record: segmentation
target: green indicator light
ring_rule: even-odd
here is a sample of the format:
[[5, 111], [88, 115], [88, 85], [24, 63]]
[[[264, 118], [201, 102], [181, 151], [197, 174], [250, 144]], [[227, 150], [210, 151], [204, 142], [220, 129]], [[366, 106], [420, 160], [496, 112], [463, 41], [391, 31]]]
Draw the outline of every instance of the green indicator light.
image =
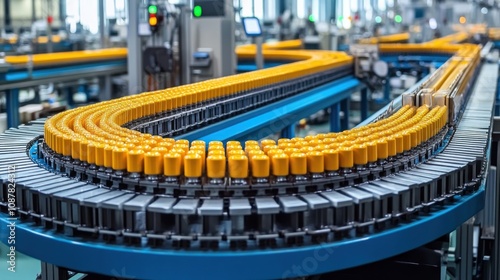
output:
[[158, 10], [156, 5], [150, 5], [148, 8], [148, 12], [151, 14], [156, 14]]
[[193, 10], [193, 15], [196, 17], [200, 17], [202, 14], [202, 10], [201, 6], [198, 5], [194, 7]]
[[314, 22], [315, 21], [313, 15], [309, 15], [308, 19], [310, 22]]
[[380, 16], [376, 16], [375, 18], [375, 22], [377, 23], [381, 23], [382, 22], [382, 18]]
[[343, 16], [339, 16], [338, 19], [340, 21], [344, 20], [343, 19]]
[[394, 19], [396, 23], [401, 23], [402, 21], [402, 19], [401, 15], [396, 15], [394, 18]]

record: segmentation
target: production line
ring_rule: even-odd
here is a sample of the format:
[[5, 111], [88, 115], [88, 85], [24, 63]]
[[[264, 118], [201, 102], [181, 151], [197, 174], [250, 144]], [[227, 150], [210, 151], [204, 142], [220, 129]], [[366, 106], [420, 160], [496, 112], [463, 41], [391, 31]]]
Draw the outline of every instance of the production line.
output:
[[[480, 47], [475, 45], [447, 45], [459, 39], [454, 38], [422, 45], [378, 45], [381, 55], [444, 55], [450, 58], [422, 84], [402, 96], [402, 107], [379, 115], [376, 121], [342, 132], [275, 140], [217, 141], [223, 139], [185, 140], [185, 134], [220, 122], [258, 107], [288, 100], [310, 89], [355, 76], [355, 58], [339, 52], [272, 49], [270, 45], [262, 50], [266, 60], [294, 62], [276, 67], [118, 99], [78, 108], [5, 132], [2, 136], [2, 163], [16, 162], [16, 209], [23, 220], [36, 222], [25, 230], [50, 229], [67, 246], [64, 240], [104, 242], [140, 246], [148, 252], [127, 252], [148, 255], [167, 262], [150, 273], [131, 267], [133, 277], [156, 278], [158, 271], [184, 271], [186, 277], [200, 275], [190, 270], [182, 261], [213, 272], [224, 270], [234, 276], [250, 273], [260, 278], [280, 277], [288, 263], [257, 272], [240, 264], [241, 259], [263, 264], [280, 255], [293, 263], [301, 253], [324, 245], [337, 251], [335, 258], [349, 259], [334, 265], [322, 264], [317, 273], [350, 267], [368, 262], [364, 257], [354, 261], [340, 245], [344, 240], [357, 241], [372, 235], [376, 241], [382, 232], [394, 233], [402, 228], [435, 222], [454, 213], [465, 214], [440, 230], [444, 234], [455, 228], [480, 209], [488, 165], [491, 122], [495, 90], [471, 87], [493, 79], [490, 65], [481, 63]], [[110, 274], [106, 269], [87, 264], [82, 266], [50, 256], [48, 261], [78, 271]], [[9, 203], [8, 171], [2, 171], [1, 210], [6, 212], [13, 208]], [[238, 57], [251, 59], [255, 51], [251, 45], [238, 49]], [[410, 244], [380, 255], [380, 259], [405, 250]], [[108, 260], [111, 268], [119, 267], [118, 260]], [[296, 42], [286, 42], [284, 48], [296, 48]], [[103, 261], [109, 253], [102, 252]]]

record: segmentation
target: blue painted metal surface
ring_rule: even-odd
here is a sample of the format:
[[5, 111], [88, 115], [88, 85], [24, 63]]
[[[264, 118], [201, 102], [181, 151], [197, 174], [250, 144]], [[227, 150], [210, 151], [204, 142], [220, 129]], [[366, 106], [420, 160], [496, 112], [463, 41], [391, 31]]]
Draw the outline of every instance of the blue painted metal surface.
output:
[[[425, 244], [456, 229], [460, 225], [483, 208], [485, 192], [483, 185], [475, 194], [458, 198], [456, 203], [406, 224], [401, 224], [393, 229], [363, 237], [354, 238], [332, 243], [296, 248], [271, 250], [223, 252], [191, 252], [182, 250], [168, 251], [137, 247], [108, 244], [104, 245], [87, 239], [72, 238], [68, 237], [63, 238], [52, 231], [33, 227], [26, 223], [16, 222], [16, 250], [30, 256], [58, 266], [117, 277], [147, 279], [163, 279], [167, 276], [177, 279], [237, 279], [270, 279], [318, 274], [362, 265], [402, 253]], [[8, 224], [12, 221], [4, 214], [0, 214], [0, 240], [6, 244], [9, 232]]]
[[236, 140], [261, 139], [275, 133], [279, 133], [284, 128], [295, 123], [300, 120], [341, 101], [350, 98], [352, 92], [361, 88], [361, 83], [356, 79], [352, 77], [346, 77], [326, 84], [297, 95], [251, 111], [218, 123], [202, 127], [195, 131], [184, 134], [177, 137], [178, 138], [193, 140], [199, 139], [207, 142], [215, 140], [223, 141]]
[[[240, 73], [254, 71], [258, 70], [256, 65], [254, 64], [256, 63], [241, 63], [239, 62], [237, 66], [237, 72]], [[264, 68], [269, 68], [282, 65], [286, 63], [284, 62], [265, 62], [264, 64]]]
[[333, 104], [330, 108], [331, 109], [330, 114], [330, 131], [333, 132], [340, 132], [341, 130], [340, 114], [341, 110], [340, 107], [340, 103], [335, 103], [337, 104]]
[[361, 96], [361, 120], [364, 120], [368, 118], [369, 110], [368, 98], [369, 92], [368, 88], [365, 88], [360, 91]]
[[408, 61], [425, 62], [440, 62], [442, 63], [448, 60], [452, 55], [438, 54], [433, 55], [431, 54], [412, 55], [394, 54], [381, 54], [380, 59], [389, 63], [402, 62]]
[[281, 138], [286, 138], [291, 139], [295, 137], [295, 124], [292, 124], [282, 129], [281, 134]]

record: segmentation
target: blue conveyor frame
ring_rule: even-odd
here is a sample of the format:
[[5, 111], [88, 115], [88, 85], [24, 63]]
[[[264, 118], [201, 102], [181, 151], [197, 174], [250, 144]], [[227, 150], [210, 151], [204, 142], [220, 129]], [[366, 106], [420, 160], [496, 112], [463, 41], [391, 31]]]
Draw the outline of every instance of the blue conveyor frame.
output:
[[[483, 184], [478, 191], [468, 196], [456, 197], [456, 203], [406, 224], [402, 224], [392, 229], [366, 236], [312, 246], [284, 249], [272, 249], [255, 251], [217, 252], [164, 251], [152, 249], [100, 243], [82, 239], [69, 237], [62, 238], [54, 232], [17, 221], [16, 228], [16, 250], [32, 257], [58, 266], [85, 272], [90, 272], [117, 277], [143, 279], [164, 279], [169, 275], [176, 279], [240, 279], [271, 279], [289, 277], [299, 277], [314, 274], [319, 274], [358, 266], [387, 258], [421, 246], [454, 230], [484, 207], [485, 186]], [[0, 214], [0, 240], [6, 244], [9, 232], [8, 225], [12, 220], [4, 214]]]

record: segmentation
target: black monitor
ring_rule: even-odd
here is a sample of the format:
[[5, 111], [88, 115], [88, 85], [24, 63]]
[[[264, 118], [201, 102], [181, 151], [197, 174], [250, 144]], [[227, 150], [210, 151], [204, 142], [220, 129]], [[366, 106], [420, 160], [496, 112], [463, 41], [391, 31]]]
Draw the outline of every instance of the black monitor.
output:
[[257, 37], [262, 35], [262, 30], [259, 19], [255, 17], [244, 17], [246, 18], [242, 18], [242, 24], [244, 28], [245, 34], [249, 37]]

